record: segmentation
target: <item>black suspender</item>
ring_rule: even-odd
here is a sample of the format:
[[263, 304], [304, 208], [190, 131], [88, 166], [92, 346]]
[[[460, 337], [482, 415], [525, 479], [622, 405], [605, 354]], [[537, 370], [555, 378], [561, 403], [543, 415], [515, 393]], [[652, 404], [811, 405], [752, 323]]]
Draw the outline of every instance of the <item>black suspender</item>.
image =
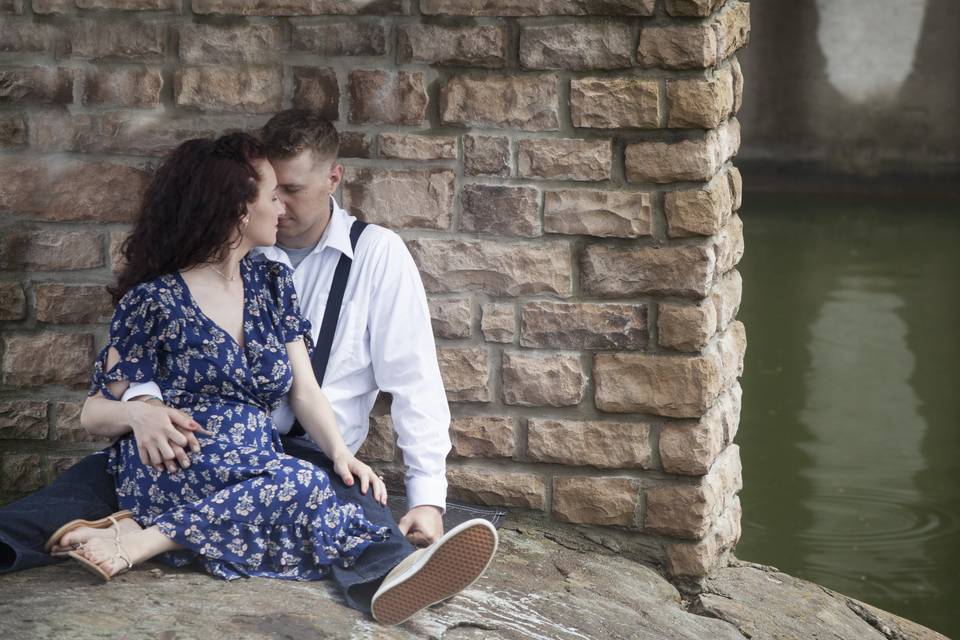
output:
[[[342, 305], [343, 298], [353, 259], [344, 254], [340, 258], [335, 271], [312, 361], [313, 368], [318, 381], [322, 386], [330, 355]], [[358, 239], [368, 224], [357, 219], [352, 225], [350, 231], [351, 246], [355, 252]], [[296, 420], [288, 434], [292, 436], [300, 436], [305, 435], [305, 430]]]

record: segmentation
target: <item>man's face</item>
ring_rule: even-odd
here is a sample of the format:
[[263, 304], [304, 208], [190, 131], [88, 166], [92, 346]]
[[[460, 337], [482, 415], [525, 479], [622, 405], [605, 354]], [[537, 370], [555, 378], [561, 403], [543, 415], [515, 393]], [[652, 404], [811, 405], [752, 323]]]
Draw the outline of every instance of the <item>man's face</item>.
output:
[[285, 209], [285, 214], [281, 216], [277, 233], [277, 239], [279, 243], [292, 248], [304, 248], [317, 243], [325, 230], [330, 217], [330, 197], [339, 184], [343, 173], [343, 167], [331, 159], [316, 159], [313, 151], [308, 149], [295, 156], [284, 159], [271, 159], [279, 187], [278, 192]]

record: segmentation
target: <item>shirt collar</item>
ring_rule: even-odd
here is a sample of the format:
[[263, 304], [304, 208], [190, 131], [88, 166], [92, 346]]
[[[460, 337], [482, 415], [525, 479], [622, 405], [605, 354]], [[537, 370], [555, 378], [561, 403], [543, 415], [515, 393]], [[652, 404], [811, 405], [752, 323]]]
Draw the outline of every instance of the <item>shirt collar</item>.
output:
[[[354, 256], [349, 233], [353, 220], [347, 211], [341, 208], [335, 199], [331, 196], [330, 200], [331, 206], [331, 218], [319, 242], [311, 254], [316, 254], [328, 247], [338, 250], [352, 260]], [[274, 261], [288, 262], [286, 254], [283, 250], [276, 246], [255, 247], [255, 251]]]

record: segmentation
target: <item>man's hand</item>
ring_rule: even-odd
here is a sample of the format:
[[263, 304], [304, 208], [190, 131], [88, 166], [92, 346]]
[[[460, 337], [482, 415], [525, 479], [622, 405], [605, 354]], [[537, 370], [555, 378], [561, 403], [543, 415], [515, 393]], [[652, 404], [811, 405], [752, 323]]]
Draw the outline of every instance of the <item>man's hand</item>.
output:
[[143, 402], [127, 402], [131, 427], [137, 443], [141, 461], [146, 465], [151, 466], [160, 471], [165, 470], [174, 474], [180, 467], [185, 468], [190, 466], [187, 448], [194, 452], [200, 452], [200, 446], [194, 434], [199, 433], [206, 435], [211, 435], [189, 416], [181, 411], [166, 406], [158, 400], [153, 399]]
[[413, 545], [420, 547], [427, 546], [437, 541], [444, 534], [441, 508], [431, 505], [420, 505], [412, 508], [402, 517], [398, 524], [400, 530]]

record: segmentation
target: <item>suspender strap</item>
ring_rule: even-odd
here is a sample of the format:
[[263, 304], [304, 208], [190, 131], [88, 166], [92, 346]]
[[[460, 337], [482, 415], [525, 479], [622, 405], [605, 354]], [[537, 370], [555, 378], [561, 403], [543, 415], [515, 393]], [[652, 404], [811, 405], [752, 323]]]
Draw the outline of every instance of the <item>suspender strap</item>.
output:
[[[335, 271], [312, 361], [313, 368], [318, 381], [322, 386], [342, 306], [343, 298], [352, 264], [352, 259], [345, 254], [340, 257]], [[350, 231], [350, 238], [351, 246], [355, 252], [358, 239], [368, 224], [357, 219], [352, 225]], [[306, 432], [296, 420], [288, 434], [292, 436], [302, 436]]]

